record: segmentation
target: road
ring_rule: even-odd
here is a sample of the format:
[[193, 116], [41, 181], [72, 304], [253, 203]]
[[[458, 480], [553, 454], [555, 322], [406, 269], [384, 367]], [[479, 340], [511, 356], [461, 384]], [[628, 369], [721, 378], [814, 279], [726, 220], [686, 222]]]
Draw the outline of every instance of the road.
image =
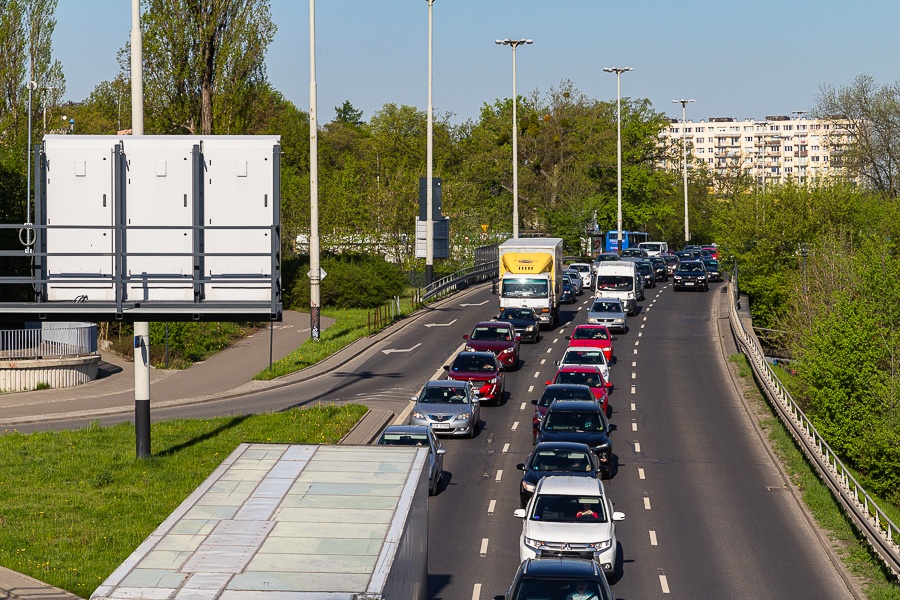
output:
[[[852, 597], [759, 436], [731, 379], [720, 342], [719, 285], [707, 293], [673, 292], [669, 283], [648, 291], [639, 314], [629, 319], [630, 331], [619, 335], [611, 378], [616, 388], [610, 399], [617, 431], [612, 434], [617, 470], [605, 486], [617, 509], [627, 515], [617, 528], [620, 558], [612, 588], [618, 599], [675, 598], [848, 598]], [[489, 599], [504, 593], [518, 565], [518, 539], [522, 523], [511, 514], [518, 505], [519, 472], [515, 468], [531, 450], [531, 399], [538, 397], [566, 345], [565, 334], [584, 318], [588, 294], [563, 312], [563, 323], [536, 343], [522, 345], [524, 365], [507, 375], [508, 400], [501, 407], [484, 406], [482, 428], [474, 440], [445, 440], [447, 477], [438, 495], [430, 500], [429, 587], [431, 598], [445, 600]], [[498, 308], [488, 286], [430, 311], [332, 372], [295, 385], [236, 398], [154, 411], [154, 419], [197, 417], [274, 410], [323, 402], [355, 402], [388, 408], [401, 415], [424, 382], [438, 375], [456, 352], [475, 321], [492, 317]], [[104, 423], [131, 418], [124, 416], [103, 418]]]

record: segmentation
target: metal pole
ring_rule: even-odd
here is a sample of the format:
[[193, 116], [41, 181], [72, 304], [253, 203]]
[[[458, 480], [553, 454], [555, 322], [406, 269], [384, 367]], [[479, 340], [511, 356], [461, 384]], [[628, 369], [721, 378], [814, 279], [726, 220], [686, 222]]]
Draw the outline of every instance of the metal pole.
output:
[[432, 17], [434, 0], [427, 0], [428, 4], [428, 67], [427, 82], [428, 86], [427, 95], [427, 159], [426, 182], [426, 249], [425, 282], [429, 286], [433, 280], [434, 248], [434, 227], [433, 198], [433, 116], [432, 93], [433, 69], [433, 24]]
[[317, 119], [317, 95], [315, 57], [315, 0], [310, 0], [309, 6], [310, 48], [310, 195], [311, 214], [309, 246], [310, 256], [310, 268], [309, 275], [311, 282], [310, 309], [310, 321], [311, 337], [315, 342], [320, 339], [320, 296], [321, 275], [319, 249], [318, 210]]
[[[134, 322], [134, 354], [136, 453], [138, 458], [145, 458], [151, 455], [150, 419], [150, 403], [149, 322]], [[140, 26], [140, 0], [132, 0], [131, 59], [132, 107], [132, 134], [136, 136], [143, 135], [142, 49], [142, 40]]]
[[512, 49], [512, 77], [513, 81], [512, 116], [512, 130], [513, 135], [512, 139], [513, 195], [513, 238], [519, 238], [518, 183], [518, 161], [517, 138], [517, 84], [516, 61], [516, 49], [519, 45], [526, 44], [532, 44], [534, 40], [526, 39], [512, 40], [508, 38], [503, 40], [496, 40], [495, 43], [499, 45], [509, 45]]
[[622, 168], [621, 163], [622, 159], [621, 136], [621, 113], [620, 108], [621, 104], [620, 81], [621, 73], [633, 70], [631, 67], [622, 68], [614, 67], [602, 69], [606, 72], [612, 72], [616, 73], [617, 81], [617, 111], [616, 115], [617, 123], [617, 211], [618, 253], [621, 254], [623, 238], [622, 192]]
[[27, 83], [28, 95], [28, 122], [27, 139], [26, 162], [27, 180], [26, 197], [27, 215], [25, 225], [31, 225], [31, 170], [29, 167], [31, 162], [32, 144], [32, 102], [33, 92], [37, 85], [32, 79]]
[[683, 163], [684, 195], [684, 227], [685, 243], [690, 241], [689, 219], [688, 198], [687, 158], [686, 133], [685, 129], [686, 119], [686, 107], [687, 103], [694, 102], [694, 99], [682, 99], [680, 100], [673, 100], [673, 103], [680, 103], [683, 110], [682, 127]]

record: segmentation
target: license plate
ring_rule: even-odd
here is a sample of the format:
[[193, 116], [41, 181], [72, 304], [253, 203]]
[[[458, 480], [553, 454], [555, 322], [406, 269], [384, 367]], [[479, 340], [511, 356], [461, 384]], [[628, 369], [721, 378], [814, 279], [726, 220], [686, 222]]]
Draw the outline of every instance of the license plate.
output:
[[694, 285], [694, 282], [685, 282], [685, 285], [691, 286]]
[[434, 429], [439, 430], [446, 430], [450, 428], [449, 424], [441, 423], [434, 423], [430, 426]]

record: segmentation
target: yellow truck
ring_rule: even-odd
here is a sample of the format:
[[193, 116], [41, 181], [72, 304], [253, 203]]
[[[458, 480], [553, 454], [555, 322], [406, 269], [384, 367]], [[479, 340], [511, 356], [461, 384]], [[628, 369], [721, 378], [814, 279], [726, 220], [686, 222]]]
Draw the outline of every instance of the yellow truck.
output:
[[563, 242], [562, 238], [514, 238], [503, 242], [499, 247], [499, 284], [500, 308], [521, 307], [533, 308], [540, 318], [541, 324], [550, 327], [558, 324], [560, 300], [562, 289], [561, 279], [562, 275]]

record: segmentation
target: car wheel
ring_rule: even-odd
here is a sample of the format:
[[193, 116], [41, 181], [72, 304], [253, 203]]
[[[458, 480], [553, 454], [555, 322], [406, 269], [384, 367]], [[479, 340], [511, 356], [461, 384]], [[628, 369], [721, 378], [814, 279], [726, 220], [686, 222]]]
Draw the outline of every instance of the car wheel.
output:
[[436, 496], [438, 488], [442, 474], [441, 472], [433, 481], [432, 485], [429, 489], [429, 496]]
[[710, 289], [709, 288], [708, 284], [706, 284], [703, 289], [704, 292], [706, 292]]
[[477, 427], [477, 420], [470, 429], [467, 436], [470, 439], [474, 438]]

